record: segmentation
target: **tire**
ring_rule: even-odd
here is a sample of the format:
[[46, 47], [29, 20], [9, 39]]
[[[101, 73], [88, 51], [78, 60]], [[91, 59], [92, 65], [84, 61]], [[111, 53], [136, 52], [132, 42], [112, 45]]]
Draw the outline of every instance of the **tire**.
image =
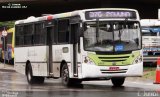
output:
[[44, 83], [44, 77], [41, 77], [33, 76], [32, 69], [31, 65], [28, 65], [27, 68], [26, 72], [27, 80], [29, 84], [40, 84]]
[[72, 83], [75, 85], [83, 83], [82, 82], [82, 80], [78, 79], [72, 79]]
[[69, 72], [68, 68], [66, 64], [65, 63], [62, 67], [61, 74], [62, 84], [65, 86], [70, 86], [72, 82], [70, 78], [69, 77]]
[[35, 83], [39, 84], [43, 84], [45, 79], [44, 77], [35, 77]]
[[62, 84], [65, 86], [74, 86], [78, 84], [81, 84], [82, 80], [78, 79], [75, 79], [69, 78], [69, 72], [68, 68], [66, 64], [65, 63], [62, 67], [61, 74]]
[[125, 78], [123, 77], [114, 77], [116, 78], [111, 78], [111, 79], [113, 86], [119, 87], [122, 86], [125, 80]]

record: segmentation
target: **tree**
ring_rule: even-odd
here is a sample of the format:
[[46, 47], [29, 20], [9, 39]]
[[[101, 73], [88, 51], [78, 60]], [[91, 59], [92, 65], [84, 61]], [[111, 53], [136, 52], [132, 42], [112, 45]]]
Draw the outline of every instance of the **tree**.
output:
[[8, 21], [4, 22], [0, 22], [0, 27], [2, 30], [5, 26], [6, 29], [11, 28], [15, 27], [14, 26], [15, 21]]

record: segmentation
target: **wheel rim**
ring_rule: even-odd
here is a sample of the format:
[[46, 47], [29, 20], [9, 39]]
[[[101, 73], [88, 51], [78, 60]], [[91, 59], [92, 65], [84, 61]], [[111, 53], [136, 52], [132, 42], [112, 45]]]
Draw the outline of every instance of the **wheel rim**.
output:
[[64, 67], [62, 75], [62, 80], [64, 84], [65, 82], [65, 85], [68, 81], [69, 75], [68, 74], [68, 70], [69, 69], [65, 68]]

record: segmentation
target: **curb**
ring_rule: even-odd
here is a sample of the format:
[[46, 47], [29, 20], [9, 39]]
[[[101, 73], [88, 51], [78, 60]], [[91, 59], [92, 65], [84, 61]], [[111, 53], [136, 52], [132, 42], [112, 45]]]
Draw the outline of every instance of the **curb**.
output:
[[6, 64], [0, 63], [0, 71], [5, 72], [15, 72], [14, 67], [14, 65]]
[[0, 71], [5, 72], [17, 72], [13, 69], [1, 68], [0, 67]]

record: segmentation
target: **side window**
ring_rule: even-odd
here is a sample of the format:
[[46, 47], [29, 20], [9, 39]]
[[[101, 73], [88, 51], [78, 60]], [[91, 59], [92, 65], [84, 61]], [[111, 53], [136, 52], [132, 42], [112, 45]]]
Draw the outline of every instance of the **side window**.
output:
[[43, 23], [36, 23], [35, 26], [34, 41], [34, 45], [39, 45], [47, 43], [46, 42], [46, 36], [45, 31], [43, 25]]
[[28, 24], [30, 25], [24, 25], [23, 31], [24, 33], [24, 45], [33, 45], [33, 37], [34, 29], [34, 25], [32, 24]]
[[15, 46], [19, 46], [24, 45], [24, 41], [23, 30], [23, 26], [16, 26], [16, 28], [15, 32], [16, 30], [15, 35]]
[[64, 19], [66, 20], [59, 20], [58, 23], [58, 43], [69, 43], [69, 19]]

